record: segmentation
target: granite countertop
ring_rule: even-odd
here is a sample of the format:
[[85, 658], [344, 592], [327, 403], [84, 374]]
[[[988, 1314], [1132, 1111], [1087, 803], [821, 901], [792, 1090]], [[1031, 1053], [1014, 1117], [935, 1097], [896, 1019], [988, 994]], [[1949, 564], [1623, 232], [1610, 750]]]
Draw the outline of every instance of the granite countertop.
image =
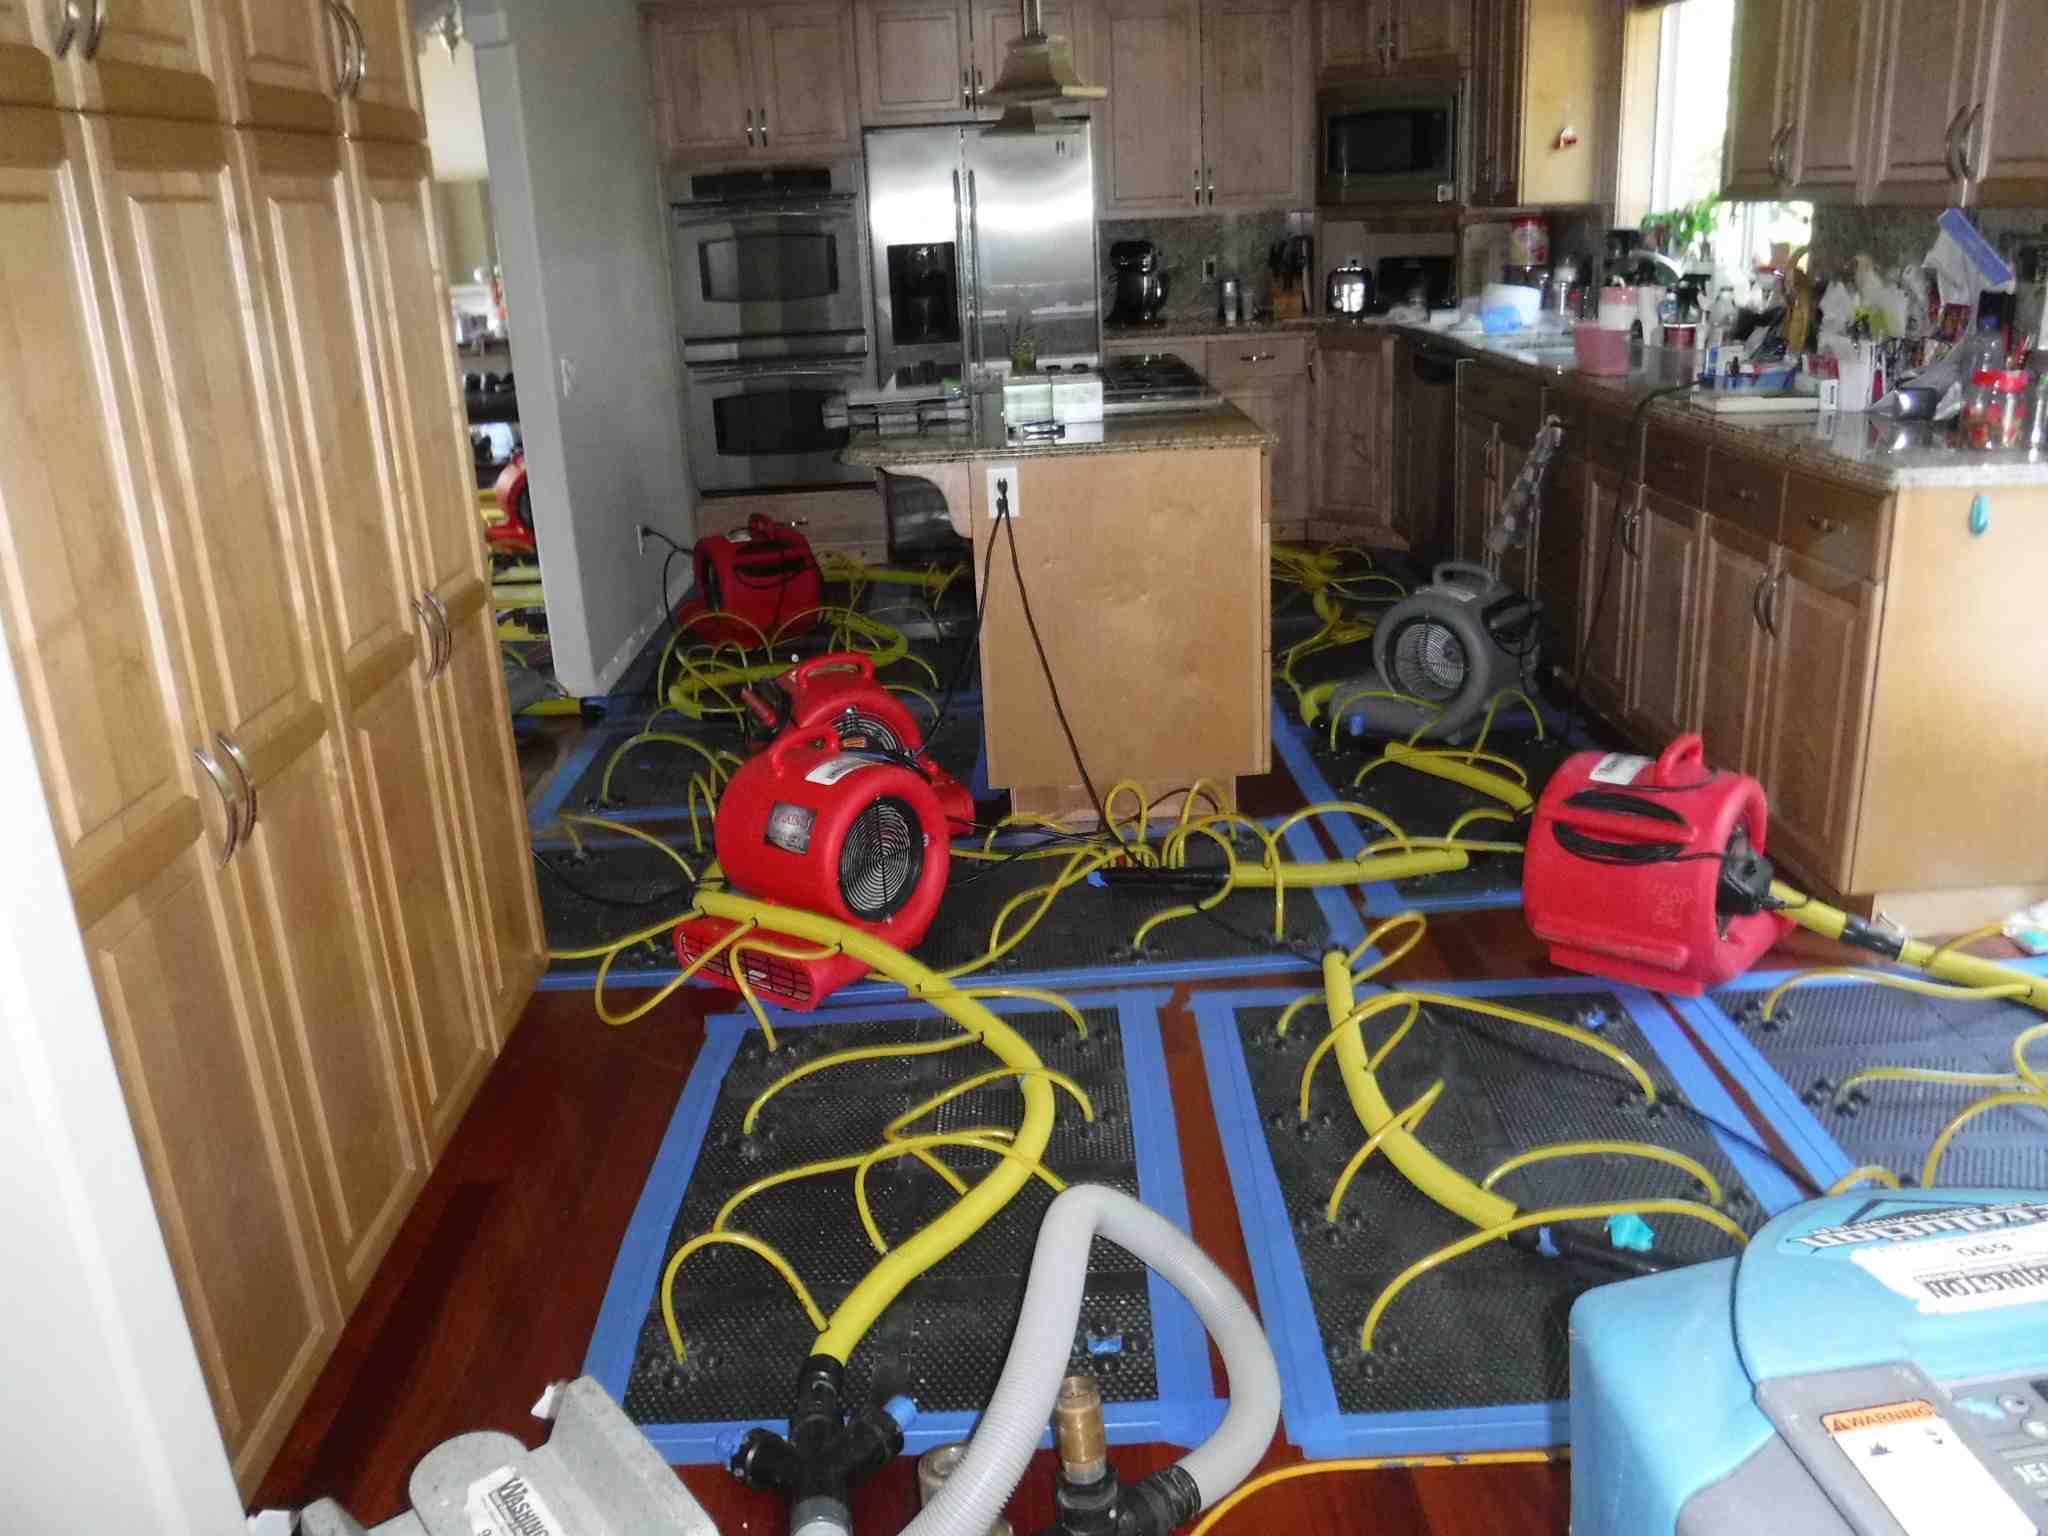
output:
[[1003, 426], [1000, 394], [980, 392], [971, 395], [972, 419], [952, 430], [884, 436], [874, 431], [855, 431], [838, 457], [847, 464], [881, 467], [937, 463], [1006, 460], [1057, 455], [1268, 447], [1278, 438], [1226, 401], [1204, 410], [1116, 415], [1104, 419], [1100, 441], [1053, 439], [1009, 440]]

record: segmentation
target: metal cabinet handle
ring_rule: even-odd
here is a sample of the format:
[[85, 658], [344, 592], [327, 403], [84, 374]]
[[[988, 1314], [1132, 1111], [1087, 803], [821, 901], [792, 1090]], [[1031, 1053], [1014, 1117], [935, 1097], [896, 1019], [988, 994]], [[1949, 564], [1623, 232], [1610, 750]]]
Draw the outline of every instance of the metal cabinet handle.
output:
[[971, 87], [971, 71], [963, 66], [961, 73], [961, 96], [963, 109], [973, 106]]
[[80, 44], [81, 57], [89, 61], [95, 57], [100, 44], [106, 19], [105, 10], [105, 0], [89, 0], [91, 8], [91, 18]]
[[1213, 207], [1215, 200], [1215, 179], [1213, 165], [1207, 168], [1208, 181], [1207, 188], [1207, 203]]
[[433, 675], [438, 676], [445, 672], [452, 658], [454, 639], [452, 631], [452, 619], [444, 602], [436, 592], [428, 589], [424, 594], [425, 601], [434, 615], [441, 638], [440, 659]]
[[977, 66], [973, 69], [974, 95], [977, 99], [984, 93], [984, 88], [981, 69]]
[[764, 105], [759, 111], [759, 143], [765, 148], [769, 143], [769, 133], [768, 114]]
[[1740, 503], [1755, 503], [1758, 499], [1758, 494], [1753, 488], [1745, 487], [1738, 487], [1730, 492], [1731, 498]]
[[421, 633], [426, 643], [424, 654], [425, 670], [423, 681], [431, 681], [438, 672], [440, 642], [438, 627], [421, 598], [414, 598], [410, 604], [420, 626]]
[[1763, 592], [1770, 574], [1766, 572], [1758, 577], [1753, 585], [1751, 601], [1752, 618], [1760, 630], [1766, 627], [1762, 609]]
[[1270, 352], [1256, 352], [1252, 353], [1240, 354], [1240, 360], [1246, 362], [1258, 362], [1274, 360], [1278, 354]]
[[1837, 521], [1815, 513], [1808, 513], [1805, 518], [1809, 526], [1821, 535], [1828, 535], [1842, 531], [1843, 525]]
[[1953, 116], [1946, 133], [1946, 166], [1952, 178], [1958, 180], [1966, 179], [1966, 170], [1962, 159], [1961, 136], [1964, 125], [1970, 113], [1970, 104], [1966, 102]]
[[359, 20], [351, 8], [340, 0], [335, 0], [347, 29], [353, 39], [354, 66], [346, 94], [351, 97], [359, 97], [367, 73], [368, 55], [366, 36]]
[[87, 22], [86, 6], [94, 0], [65, 0], [59, 19], [58, 30], [52, 42], [53, 56], [63, 58]]
[[747, 108], [746, 113], [746, 135], [747, 143], [751, 146], [755, 143], [754, 112], [752, 108]]
[[1974, 181], [1981, 178], [1983, 170], [1983, 145], [1978, 136], [1985, 112], [1985, 104], [1980, 102], [1971, 110], [1962, 138], [1962, 162], [1965, 179]]
[[1779, 638], [1778, 619], [1778, 594], [1785, 575], [1780, 571], [1771, 575], [1767, 583], [1763, 617], [1764, 626], [1769, 635], [1774, 639]]
[[257, 792], [248, 759], [238, 744], [224, 733], [216, 733], [215, 742], [227, 756], [242, 784], [244, 814], [242, 837], [246, 841], [253, 833], [257, 822], [258, 810]]
[[1198, 164], [1193, 171], [1194, 183], [1193, 190], [1195, 206], [1200, 206], [1202, 201], [1202, 167]]
[[225, 817], [225, 839], [217, 860], [217, 867], [225, 867], [232, 858], [239, 843], [242, 815], [238, 799], [218, 761], [204, 747], [193, 751], [193, 757], [213, 782], [221, 798]]

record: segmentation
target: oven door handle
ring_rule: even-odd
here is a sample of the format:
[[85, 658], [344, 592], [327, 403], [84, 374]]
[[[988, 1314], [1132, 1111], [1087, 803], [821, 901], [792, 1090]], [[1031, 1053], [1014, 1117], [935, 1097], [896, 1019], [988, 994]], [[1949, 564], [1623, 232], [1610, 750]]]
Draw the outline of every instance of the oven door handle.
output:
[[865, 358], [848, 367], [787, 367], [775, 365], [710, 366], [694, 365], [687, 370], [693, 378], [707, 383], [766, 378], [833, 378], [857, 382], [865, 370]]
[[850, 205], [840, 208], [750, 209], [741, 214], [728, 211], [709, 212], [699, 215], [680, 213], [675, 217], [673, 227], [679, 229], [724, 228], [740, 231], [771, 220], [776, 222], [770, 227], [779, 228], [794, 224], [800, 227], [856, 223], [856, 211]]

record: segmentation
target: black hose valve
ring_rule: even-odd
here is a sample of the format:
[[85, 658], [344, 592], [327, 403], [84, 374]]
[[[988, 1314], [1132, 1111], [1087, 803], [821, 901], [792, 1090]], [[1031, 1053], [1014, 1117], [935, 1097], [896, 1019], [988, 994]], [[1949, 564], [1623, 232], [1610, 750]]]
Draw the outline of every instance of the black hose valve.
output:
[[884, 1407], [870, 1406], [847, 1418], [842, 1401], [845, 1367], [833, 1357], [814, 1354], [801, 1369], [788, 1438], [759, 1427], [748, 1432], [730, 1453], [729, 1469], [750, 1487], [781, 1493], [790, 1500], [790, 1536], [851, 1536], [850, 1489], [873, 1475], [904, 1450], [904, 1431], [916, 1414], [909, 1398], [894, 1398]]

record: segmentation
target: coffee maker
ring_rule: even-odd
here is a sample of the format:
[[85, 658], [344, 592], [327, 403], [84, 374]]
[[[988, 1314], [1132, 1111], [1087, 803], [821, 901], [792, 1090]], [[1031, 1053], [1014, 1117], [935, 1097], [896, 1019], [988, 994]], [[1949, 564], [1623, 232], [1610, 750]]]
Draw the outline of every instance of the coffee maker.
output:
[[1117, 241], [1110, 246], [1109, 261], [1116, 278], [1113, 305], [1105, 323], [1113, 325], [1159, 324], [1159, 313], [1167, 300], [1168, 274], [1159, 268], [1156, 250], [1151, 242], [1142, 240]]

